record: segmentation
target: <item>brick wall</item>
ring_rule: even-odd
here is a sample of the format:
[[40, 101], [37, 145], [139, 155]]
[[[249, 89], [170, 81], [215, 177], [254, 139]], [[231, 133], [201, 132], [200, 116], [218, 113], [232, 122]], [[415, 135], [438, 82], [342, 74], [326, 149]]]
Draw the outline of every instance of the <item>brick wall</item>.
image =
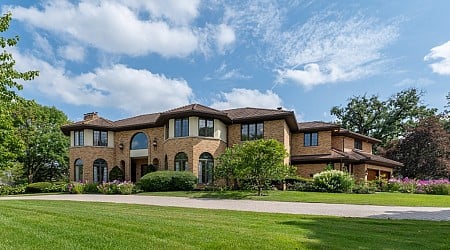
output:
[[318, 164], [302, 164], [294, 166], [297, 168], [296, 174], [300, 176], [306, 178], [312, 178], [312, 175], [319, 173], [325, 170], [327, 166], [325, 163], [322, 163]]
[[108, 172], [114, 167], [114, 148], [102, 147], [85, 146], [83, 147], [74, 147], [70, 148], [69, 153], [70, 167], [69, 165], [70, 180], [74, 180], [75, 175], [74, 170], [74, 164], [77, 159], [83, 159], [83, 181], [93, 182], [93, 164], [96, 159], [102, 159], [107, 162]]
[[292, 139], [291, 140], [291, 155], [304, 155], [325, 154], [329, 154], [332, 146], [331, 135], [331, 131], [319, 131], [318, 134], [319, 139], [318, 140], [318, 146], [313, 146], [305, 147], [304, 144], [304, 133], [296, 133], [291, 135]]

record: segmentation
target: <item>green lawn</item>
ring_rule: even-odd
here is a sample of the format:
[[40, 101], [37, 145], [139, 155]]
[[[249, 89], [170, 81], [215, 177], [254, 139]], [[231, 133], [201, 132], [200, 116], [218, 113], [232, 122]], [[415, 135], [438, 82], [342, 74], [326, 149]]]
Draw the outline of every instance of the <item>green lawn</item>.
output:
[[448, 249], [450, 242], [448, 235], [450, 228], [450, 222], [362, 219], [244, 212], [135, 205], [124, 204], [57, 201], [4, 201], [0, 202], [0, 249]]
[[440, 207], [450, 207], [450, 195], [436, 195], [416, 194], [394, 193], [359, 194], [335, 193], [304, 192], [288, 191], [267, 191], [264, 196], [256, 196], [256, 193], [251, 191], [192, 191], [190, 192], [153, 192], [143, 193], [140, 195], [172, 196], [198, 198], [238, 199], [264, 200], [273, 201], [282, 201], [305, 202], [323, 203], [346, 204], [359, 204], [382, 205], [405, 206], [417, 206]]

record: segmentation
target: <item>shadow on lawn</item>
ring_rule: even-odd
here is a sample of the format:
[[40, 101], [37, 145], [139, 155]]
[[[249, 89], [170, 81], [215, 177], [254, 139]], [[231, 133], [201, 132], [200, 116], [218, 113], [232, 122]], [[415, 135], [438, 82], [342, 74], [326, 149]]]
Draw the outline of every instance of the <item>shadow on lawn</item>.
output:
[[279, 222], [279, 224], [291, 227], [293, 231], [298, 230], [300, 235], [306, 232], [307, 240], [302, 242], [300, 249], [401, 249], [447, 249], [450, 242], [447, 234], [450, 229], [450, 222], [423, 221], [407, 220], [385, 220], [381, 219], [347, 218], [320, 217], [313, 216], [308, 218], [303, 219]]
[[413, 219], [424, 220], [445, 221], [450, 221], [450, 210], [428, 211], [417, 211], [411, 210], [413, 211], [386, 211], [385, 213], [378, 215], [369, 216], [368, 218], [394, 219]]

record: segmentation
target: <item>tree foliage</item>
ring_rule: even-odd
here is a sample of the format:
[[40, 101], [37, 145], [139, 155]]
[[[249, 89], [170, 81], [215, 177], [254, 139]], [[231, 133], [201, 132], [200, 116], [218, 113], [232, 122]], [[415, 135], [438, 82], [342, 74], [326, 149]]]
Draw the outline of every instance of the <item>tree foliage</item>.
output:
[[402, 162], [404, 166], [396, 170], [403, 177], [426, 179], [449, 178], [450, 163], [449, 159], [450, 153], [450, 135], [446, 132], [440, 119], [438, 116], [421, 119], [417, 126], [411, 128], [403, 139], [393, 141], [388, 147], [385, 154], [389, 158]]
[[366, 95], [360, 96], [356, 96], [350, 99], [346, 107], [340, 107], [336, 106], [331, 109], [331, 114], [337, 117], [338, 121], [344, 128], [366, 135], [382, 140], [382, 147], [390, 141], [404, 134], [409, 127], [421, 118], [436, 114], [436, 110], [427, 108], [421, 101], [422, 94], [424, 93], [413, 88], [399, 92], [386, 100], [380, 100], [379, 96], [375, 95], [368, 97]]
[[[14, 100], [16, 96], [14, 89], [21, 90], [23, 86], [16, 80], [31, 80], [38, 76], [38, 71], [34, 71], [20, 72], [15, 69], [15, 61], [11, 53], [7, 51], [8, 48], [16, 46], [20, 38], [17, 36], [10, 38], [6, 38], [0, 35], [0, 45], [3, 50], [0, 54], [0, 99], [8, 101]], [[3, 15], [0, 19], [0, 32], [2, 33], [7, 31], [12, 17], [10, 12]]]
[[65, 114], [54, 107], [41, 106], [33, 101], [24, 101], [23, 105], [14, 111], [15, 125], [18, 129], [19, 135], [18, 139], [22, 141], [24, 149], [18, 158], [18, 160], [23, 166], [24, 175], [29, 183], [40, 181], [53, 181], [62, 179], [67, 173], [67, 168], [69, 140], [61, 131], [60, 127], [68, 123], [68, 120]]
[[261, 139], [262, 140], [249, 141], [242, 144], [234, 145], [231, 149], [227, 149], [219, 158], [219, 163], [215, 170], [216, 177], [220, 178], [244, 180], [249, 182], [256, 187], [258, 191], [258, 195], [260, 195], [267, 182], [273, 180], [281, 180], [290, 174], [291, 168], [287, 165], [284, 164], [284, 160], [288, 155], [288, 154], [283, 144], [276, 140], [272, 139], [267, 140]]

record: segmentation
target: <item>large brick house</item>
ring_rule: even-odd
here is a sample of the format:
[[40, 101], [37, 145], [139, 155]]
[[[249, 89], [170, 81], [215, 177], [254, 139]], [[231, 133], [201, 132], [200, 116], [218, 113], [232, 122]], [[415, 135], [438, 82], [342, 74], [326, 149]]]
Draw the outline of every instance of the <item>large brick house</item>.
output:
[[262, 138], [272, 138], [281, 142], [290, 154], [284, 161], [297, 168], [298, 176], [309, 177], [329, 167], [347, 171], [360, 180], [372, 180], [379, 176], [391, 177], [393, 167], [402, 165], [400, 163], [372, 154], [372, 145], [380, 142], [379, 140], [346, 130], [335, 124], [320, 122], [304, 122], [298, 123], [293, 112], [280, 109], [241, 108], [226, 110], [218, 110], [198, 104], [192, 104], [164, 112], [137, 116], [117, 121], [111, 121], [101, 117], [96, 112], [84, 114], [84, 120], [61, 127], [65, 135], [70, 136], [70, 179], [76, 181], [102, 182], [107, 180], [112, 170], [121, 172], [126, 180], [136, 181], [149, 171], [162, 171], [167, 170], [190, 171], [199, 177], [199, 183], [211, 183], [213, 170], [218, 156], [227, 148], [244, 141]]

